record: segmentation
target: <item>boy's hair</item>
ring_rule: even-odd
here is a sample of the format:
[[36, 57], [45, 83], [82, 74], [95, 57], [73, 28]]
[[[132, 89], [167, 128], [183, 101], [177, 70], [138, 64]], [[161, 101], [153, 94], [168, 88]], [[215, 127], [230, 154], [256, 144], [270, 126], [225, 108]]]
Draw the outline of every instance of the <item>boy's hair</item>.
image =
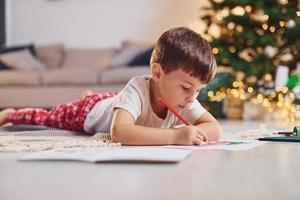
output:
[[204, 83], [208, 83], [214, 76], [216, 69], [216, 62], [214, 57], [210, 46], [206, 40], [199, 34], [187, 28], [183, 27], [177, 27], [169, 30], [162, 34], [158, 40], [154, 48], [151, 58], [151, 63], [159, 63], [162, 67], [165, 73], [168, 73], [174, 70], [181, 69], [191, 74], [192, 76], [197, 77]]

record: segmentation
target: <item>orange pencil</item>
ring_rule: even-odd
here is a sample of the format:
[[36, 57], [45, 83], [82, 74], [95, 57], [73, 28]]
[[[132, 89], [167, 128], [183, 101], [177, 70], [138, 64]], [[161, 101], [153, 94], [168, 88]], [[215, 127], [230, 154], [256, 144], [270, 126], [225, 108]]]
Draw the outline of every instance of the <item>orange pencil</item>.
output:
[[160, 96], [158, 100], [169, 110], [180, 120], [186, 125], [191, 125], [191, 123], [190, 123], [183, 117], [173, 108], [165, 101], [164, 101]]

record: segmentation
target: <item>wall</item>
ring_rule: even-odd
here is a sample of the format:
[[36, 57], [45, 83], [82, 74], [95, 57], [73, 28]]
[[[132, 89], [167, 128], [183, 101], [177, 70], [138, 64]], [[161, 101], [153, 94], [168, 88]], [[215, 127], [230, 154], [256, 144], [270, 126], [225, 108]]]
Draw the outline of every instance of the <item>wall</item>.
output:
[[207, 2], [204, 0], [6, 0], [7, 4], [6, 8], [7, 36], [7, 45], [33, 42], [37, 44], [43, 44], [57, 42], [62, 42], [69, 47], [99, 47], [118, 46], [124, 39], [130, 39], [142, 42], [154, 42], [159, 36], [163, 32], [171, 27], [180, 26], [188, 26], [200, 32], [204, 29], [199, 20], [200, 13], [199, 8]]
[[0, 1], [0, 46], [4, 44], [5, 42], [5, 16], [4, 12], [5, 8], [5, 1]]

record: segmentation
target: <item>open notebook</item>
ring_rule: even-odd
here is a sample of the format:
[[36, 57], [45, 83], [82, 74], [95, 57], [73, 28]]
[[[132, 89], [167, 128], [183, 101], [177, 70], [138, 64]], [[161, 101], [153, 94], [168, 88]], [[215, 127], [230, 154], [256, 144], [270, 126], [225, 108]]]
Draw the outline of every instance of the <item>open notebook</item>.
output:
[[112, 148], [106, 147], [108, 148], [80, 148], [62, 149], [58, 149], [40, 152], [26, 155], [18, 159], [23, 161], [34, 160], [69, 160], [76, 161], [99, 162], [161, 162], [178, 162], [186, 158], [192, 151], [183, 149], [175, 149], [156, 147], [126, 147]]

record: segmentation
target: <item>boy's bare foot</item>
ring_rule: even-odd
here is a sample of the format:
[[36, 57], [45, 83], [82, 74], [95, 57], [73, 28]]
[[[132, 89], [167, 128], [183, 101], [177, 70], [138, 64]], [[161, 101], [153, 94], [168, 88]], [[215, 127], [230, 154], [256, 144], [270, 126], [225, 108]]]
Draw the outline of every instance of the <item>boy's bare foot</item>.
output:
[[1, 126], [9, 122], [8, 119], [9, 114], [16, 111], [15, 109], [9, 108], [7, 109], [3, 109], [5, 110], [0, 111], [0, 126]]
[[90, 90], [87, 90], [83, 92], [82, 97], [88, 96], [93, 94], [94, 93]]

